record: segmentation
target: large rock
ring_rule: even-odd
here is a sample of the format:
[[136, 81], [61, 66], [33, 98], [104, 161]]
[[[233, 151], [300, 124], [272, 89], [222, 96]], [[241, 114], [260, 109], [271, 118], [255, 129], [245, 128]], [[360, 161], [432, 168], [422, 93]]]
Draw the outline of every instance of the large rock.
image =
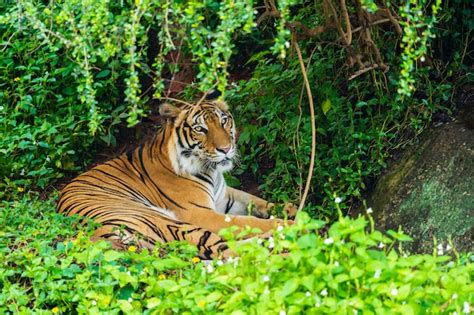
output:
[[458, 120], [439, 126], [428, 131], [421, 138], [420, 144], [415, 146], [403, 153], [401, 157], [382, 175], [368, 200], [368, 204], [374, 209], [374, 218], [381, 229], [397, 229], [400, 225], [406, 233], [413, 237], [414, 241], [405, 248], [414, 252], [431, 252], [433, 248], [433, 238], [437, 239], [439, 243], [447, 244], [447, 240], [451, 238], [459, 251], [473, 251], [474, 213], [474, 131], [466, 121]]

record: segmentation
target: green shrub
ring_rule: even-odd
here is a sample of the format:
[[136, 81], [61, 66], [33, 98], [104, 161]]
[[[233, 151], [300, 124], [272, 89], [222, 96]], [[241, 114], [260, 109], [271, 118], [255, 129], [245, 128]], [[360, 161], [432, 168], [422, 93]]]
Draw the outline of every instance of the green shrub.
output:
[[[304, 213], [300, 214], [295, 225], [274, 232], [273, 238], [262, 242], [256, 239], [239, 246], [231, 239], [230, 244], [241, 256], [223, 261], [217, 259], [206, 265], [193, 256], [197, 253], [196, 248], [185, 244], [171, 244], [161, 249], [138, 252], [131, 246], [128, 251], [115, 251], [105, 242], [91, 243], [88, 239], [90, 228], [79, 226], [77, 219], [59, 216], [50, 201], [42, 201], [33, 195], [20, 198], [15, 202], [2, 202], [0, 216], [0, 313], [69, 313], [73, 312], [95, 314], [102, 312], [136, 314], [166, 314], [170, 313], [191, 314], [207, 313], [260, 314], [314, 314], [327, 313], [350, 314], [356, 313], [373, 314], [389, 313], [396, 314], [449, 313], [466, 311], [474, 301], [472, 278], [474, 274], [473, 264], [469, 257], [458, 257], [455, 251], [449, 251], [450, 256], [439, 256], [436, 250], [432, 255], [410, 255], [403, 252], [402, 245], [409, 237], [400, 232], [390, 231], [385, 235], [373, 229], [365, 217], [355, 219], [341, 218], [322, 233], [324, 222], [312, 220]], [[232, 233], [227, 231], [222, 234], [229, 238]]]

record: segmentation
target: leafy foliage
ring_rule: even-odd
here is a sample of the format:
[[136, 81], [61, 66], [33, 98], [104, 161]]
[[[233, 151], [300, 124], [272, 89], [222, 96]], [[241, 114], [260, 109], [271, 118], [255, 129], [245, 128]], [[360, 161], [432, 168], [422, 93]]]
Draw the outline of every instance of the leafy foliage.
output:
[[[274, 232], [274, 236], [260, 244], [256, 239], [238, 247], [232, 238], [229, 244], [240, 256], [226, 261], [217, 260], [205, 264], [195, 257], [196, 249], [185, 244], [169, 244], [166, 255], [160, 250], [136, 252], [132, 245], [128, 251], [115, 251], [105, 242], [91, 243], [88, 239], [90, 228], [78, 226], [78, 230], [71, 228], [72, 223], [78, 223], [76, 218], [65, 218], [55, 213], [54, 206], [32, 195], [21, 198], [16, 202], [3, 202], [0, 221], [0, 313], [26, 313], [48, 311], [54, 313], [79, 313], [122, 312], [132, 314], [165, 313], [275, 313], [284, 311], [288, 314], [312, 313], [351, 313], [360, 312], [370, 314], [386, 312], [411, 314], [428, 313], [461, 313], [473, 303], [473, 263], [466, 257], [438, 256], [436, 251], [431, 255], [410, 255], [399, 253], [402, 243], [411, 239], [402, 233], [392, 231], [385, 235], [371, 228], [366, 218], [341, 218], [323, 233], [323, 221], [310, 220], [304, 212], [300, 214], [295, 225]], [[231, 230], [222, 233], [231, 238]]]

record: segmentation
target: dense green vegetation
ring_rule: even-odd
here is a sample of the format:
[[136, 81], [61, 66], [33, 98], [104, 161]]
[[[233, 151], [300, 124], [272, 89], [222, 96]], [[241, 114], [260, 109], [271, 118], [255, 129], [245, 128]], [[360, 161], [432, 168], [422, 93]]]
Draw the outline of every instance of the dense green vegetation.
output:
[[[167, 314], [172, 312], [182, 314], [207, 314], [211, 313], [238, 314], [313, 314], [325, 313], [352, 314], [358, 312], [365, 314], [399, 313], [408, 314], [465, 312], [472, 304], [474, 286], [472, 282], [473, 264], [466, 263], [468, 258], [451, 251], [455, 258], [439, 255], [436, 251], [431, 255], [406, 255], [401, 246], [410, 238], [402, 233], [391, 231], [386, 235], [374, 230], [370, 216], [356, 219], [342, 218], [323, 233], [324, 222], [312, 220], [302, 212], [297, 224], [274, 233], [273, 239], [263, 241], [263, 247], [257, 239], [234, 249], [240, 254], [238, 258], [204, 264], [196, 257], [196, 248], [185, 244], [174, 244], [162, 250], [136, 252], [132, 246], [125, 252], [112, 251], [108, 242], [91, 243], [88, 238], [89, 227], [77, 226], [77, 230], [71, 231], [71, 226], [78, 220], [62, 217], [55, 212], [53, 203], [41, 201], [33, 195], [5, 204], [0, 219], [0, 313], [30, 313], [31, 308], [37, 312], [68, 313], [75, 309], [80, 313], [97, 314], [106, 310], [113, 314], [122, 311], [127, 314]], [[277, 254], [287, 251], [292, 253], [285, 257]], [[231, 238], [232, 233], [223, 233]]]
[[[413, 255], [403, 251], [403, 242], [410, 239], [400, 231], [376, 232], [370, 213], [355, 220], [343, 216], [348, 208], [363, 205], [363, 194], [373, 178], [381, 172], [391, 151], [409, 143], [428, 126], [436, 115], [453, 113], [456, 87], [472, 81], [472, 52], [470, 48], [474, 20], [468, 1], [443, 2], [418, 0], [382, 2], [369, 1], [302, 1], [288, 0], [255, 2], [238, 0], [174, 1], [152, 0], [120, 1], [77, 0], [59, 1], [24, 0], [0, 2], [0, 228], [0, 313], [60, 312], [161, 313], [336, 313], [469, 313], [474, 301], [472, 257], [452, 250], [452, 244], [435, 244], [432, 255]], [[167, 98], [198, 99], [211, 88], [220, 89], [235, 115], [240, 133], [241, 163], [228, 178], [232, 186], [249, 180], [258, 182], [266, 199], [299, 203], [310, 163], [311, 135], [309, 103], [294, 42], [300, 47], [314, 99], [317, 128], [317, 145], [314, 175], [306, 206], [295, 226], [276, 232], [272, 240], [254, 241], [235, 249], [241, 257], [228, 262], [214, 261], [208, 266], [194, 258], [195, 248], [175, 243], [152, 252], [116, 252], [105, 243], [91, 243], [88, 238], [93, 227], [80, 225], [76, 218], [64, 218], [54, 212], [56, 193], [48, 194], [60, 178], [76, 174], [89, 165], [97, 151], [120, 142], [119, 127], [131, 126], [147, 120]]]

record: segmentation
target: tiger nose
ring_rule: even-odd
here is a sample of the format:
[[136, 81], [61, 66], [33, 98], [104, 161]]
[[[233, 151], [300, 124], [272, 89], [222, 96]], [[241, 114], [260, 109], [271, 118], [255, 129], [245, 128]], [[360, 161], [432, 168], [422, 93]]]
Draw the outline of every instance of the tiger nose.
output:
[[231, 150], [232, 146], [230, 145], [225, 145], [227, 146], [222, 146], [217, 148], [216, 147], [217, 151], [224, 152], [222, 153], [226, 154]]

